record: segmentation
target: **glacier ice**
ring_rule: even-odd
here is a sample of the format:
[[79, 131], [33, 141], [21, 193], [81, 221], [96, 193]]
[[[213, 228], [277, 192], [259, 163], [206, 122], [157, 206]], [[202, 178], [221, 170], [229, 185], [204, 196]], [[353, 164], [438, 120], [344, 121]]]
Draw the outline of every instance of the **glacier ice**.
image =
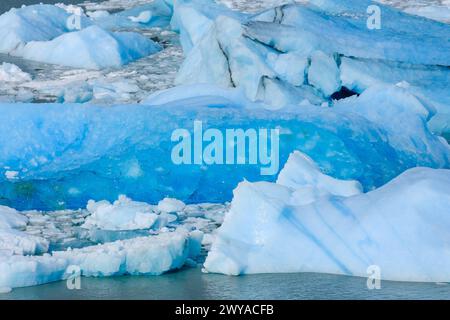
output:
[[[450, 277], [447, 249], [449, 238], [448, 227], [450, 223], [448, 212], [450, 201], [448, 191], [450, 187], [450, 170], [423, 168], [409, 169], [382, 187], [367, 193], [358, 193], [357, 182], [333, 180], [323, 176], [304, 154], [294, 152], [280, 175], [280, 183], [256, 182], [241, 182], [235, 190], [230, 210], [226, 213], [223, 225], [219, 228], [204, 265], [206, 271], [233, 275], [256, 273], [289, 272], [318, 272], [366, 277], [368, 268], [374, 265], [380, 268], [382, 279], [403, 281], [448, 282]], [[310, 175], [323, 177], [315, 181]], [[290, 176], [288, 185], [282, 184]], [[321, 179], [327, 179], [328, 183], [324, 185]]]
[[[224, 9], [221, 16], [206, 17], [203, 7], [183, 2], [174, 8], [174, 16], [185, 7], [189, 9], [185, 16], [183, 24], [178, 24], [179, 32], [192, 35], [183, 46], [186, 58], [176, 79], [176, 84], [212, 83], [224, 87], [241, 87], [250, 100], [263, 102], [277, 108], [301, 104], [305, 100], [320, 106], [341, 89], [341, 85], [358, 93], [375, 84], [395, 84], [402, 81], [411, 82], [415, 94], [437, 106], [438, 114], [448, 114], [450, 63], [447, 55], [449, 40], [450, 26], [437, 22], [409, 15], [382, 5], [384, 27], [375, 32], [366, 27], [366, 10], [370, 1], [313, 0], [307, 3], [281, 5], [258, 14], [236, 17]], [[286, 60], [293, 69], [286, 70]]]
[[158, 218], [153, 207], [145, 203], [133, 201], [122, 194], [113, 204], [105, 200], [96, 202], [92, 200], [89, 201], [87, 205], [87, 209], [91, 214], [86, 220], [83, 226], [85, 228], [91, 228], [95, 227], [104, 230], [125, 230], [148, 229], [154, 225]]
[[[196, 89], [198, 97], [191, 97], [178, 88], [154, 96], [155, 102], [147, 101], [142, 105], [101, 106], [69, 104], [0, 104], [0, 143], [3, 147], [0, 151], [0, 166], [5, 171], [18, 171], [13, 181], [0, 174], [0, 203], [20, 209], [38, 209], [53, 210], [67, 208], [83, 208], [89, 199], [114, 201], [123, 193], [135, 200], [156, 203], [164, 197], [174, 197], [188, 203], [203, 202], [223, 202], [231, 199], [231, 190], [244, 178], [252, 181], [265, 180], [274, 181], [274, 176], [260, 176], [260, 165], [232, 165], [228, 166], [176, 165], [171, 161], [171, 152], [174, 144], [171, 140], [172, 131], [181, 127], [192, 131], [194, 119], [203, 121], [205, 126], [222, 130], [230, 128], [280, 128], [280, 163], [284, 163], [291, 152], [297, 149], [309, 154], [326, 173], [338, 178], [358, 179], [366, 190], [382, 185], [406, 169], [414, 166], [449, 167], [449, 147], [446, 142], [431, 134], [425, 124], [428, 110], [421, 102], [398, 87], [383, 89], [397, 99], [385, 99], [382, 89], [370, 91], [360, 97], [342, 100], [342, 106], [327, 108], [306, 105], [294, 110], [274, 112], [254, 103], [250, 103], [238, 92], [227, 97], [202, 95], [202, 86]], [[379, 115], [386, 109], [390, 110], [392, 119], [399, 119], [394, 125], [384, 122]], [[407, 110], [410, 103], [418, 110]]]
[[169, 213], [175, 213], [181, 211], [185, 208], [185, 204], [181, 201], [176, 199], [170, 198], [163, 198], [158, 204], [158, 210]]
[[0, 81], [5, 82], [22, 82], [31, 81], [31, 75], [27, 73], [22, 71], [19, 67], [13, 64], [3, 62], [0, 66]]
[[131, 32], [110, 32], [96, 25], [87, 17], [79, 14], [79, 25], [72, 29], [70, 25], [71, 14], [59, 7], [50, 5], [34, 5], [12, 10], [0, 16], [0, 35], [4, 40], [0, 46], [0, 52], [22, 57], [31, 60], [47, 63], [90, 69], [98, 69], [108, 67], [117, 67], [161, 50], [159, 45], [140, 34]]
[[90, 69], [99, 69], [109, 67], [117, 67], [128, 63], [132, 61], [154, 53], [162, 49], [159, 45], [139, 34], [129, 32], [111, 33], [102, 29], [97, 26], [91, 26], [79, 31], [64, 34], [50, 41], [34, 41], [26, 44], [22, 49], [17, 51], [19, 55], [31, 60], [74, 67]]
[[173, 5], [172, 1], [164, 0], [156, 0], [149, 3], [140, 5], [112, 14], [105, 14], [104, 11], [97, 11], [94, 13], [88, 13], [89, 16], [94, 18], [94, 22], [104, 28], [112, 30], [128, 28], [127, 29], [135, 28], [138, 29], [147, 29], [153, 27], [165, 27], [169, 25], [173, 12]]
[[25, 227], [28, 220], [26, 216], [9, 207], [0, 206], [0, 261], [3, 256], [16, 255], [31, 255], [46, 253], [50, 245], [48, 241], [40, 237], [27, 234], [22, 231]]
[[[27, 43], [33, 41], [45, 41], [50, 40], [69, 31], [67, 24], [68, 19], [70, 15], [64, 10], [52, 5], [34, 5], [25, 7], [18, 9], [12, 9], [8, 12], [0, 16], [0, 37], [2, 41], [0, 45], [0, 52], [14, 54], [14, 51], [21, 48]], [[81, 26], [85, 26], [89, 25], [88, 19], [82, 19]]]
[[69, 266], [79, 267], [83, 276], [108, 276], [129, 274], [134, 275], [158, 275], [171, 270], [181, 268], [189, 258], [195, 257], [199, 252], [202, 232], [193, 232], [192, 236], [187, 230], [180, 228], [174, 231], [162, 233], [158, 235], [117, 241], [100, 245], [86, 247], [79, 249], [71, 249], [64, 251], [55, 251], [51, 254], [45, 254], [41, 256], [28, 256], [18, 255], [0, 256], [0, 288], [12, 288], [36, 285], [66, 279], [69, 275], [67, 271]]

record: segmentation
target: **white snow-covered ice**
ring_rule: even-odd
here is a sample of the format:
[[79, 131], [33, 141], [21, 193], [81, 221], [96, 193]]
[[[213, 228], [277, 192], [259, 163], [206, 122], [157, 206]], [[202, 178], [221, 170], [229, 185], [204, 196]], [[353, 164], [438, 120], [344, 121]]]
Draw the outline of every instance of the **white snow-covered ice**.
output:
[[226, 214], [223, 224], [218, 230], [204, 266], [206, 271], [232, 275], [256, 273], [291, 272], [318, 272], [366, 277], [368, 268], [374, 265], [380, 268], [382, 279], [404, 281], [448, 282], [450, 278], [450, 259], [448, 254], [450, 239], [449, 226], [450, 222], [449, 207], [450, 170], [438, 170], [427, 168], [416, 168], [408, 170], [384, 186], [367, 193], [359, 193], [358, 182], [338, 181], [323, 176], [305, 155], [296, 152], [291, 155], [277, 183], [257, 182], [243, 182], [235, 189], [230, 211]]

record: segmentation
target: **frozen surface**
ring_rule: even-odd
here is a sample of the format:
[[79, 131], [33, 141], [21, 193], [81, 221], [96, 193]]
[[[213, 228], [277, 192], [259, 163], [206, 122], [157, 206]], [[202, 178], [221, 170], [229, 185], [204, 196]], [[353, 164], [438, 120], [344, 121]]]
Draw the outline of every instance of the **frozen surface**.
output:
[[367, 193], [348, 192], [355, 183], [344, 181], [329, 183], [324, 188], [321, 184], [321, 179], [315, 180], [304, 178], [313, 174], [321, 176], [320, 172], [314, 170], [305, 156], [295, 152], [289, 160], [284, 172], [294, 181], [287, 186], [277, 183], [259, 182], [255, 183], [243, 182], [235, 189], [230, 211], [226, 214], [223, 225], [219, 229], [204, 265], [206, 271], [233, 275], [255, 273], [292, 272], [318, 272], [366, 277], [369, 266], [379, 266], [381, 279], [405, 281], [446, 282], [450, 279], [448, 251], [449, 236], [448, 227], [450, 222], [448, 212], [449, 205], [450, 171], [425, 168], [416, 168], [408, 170], [382, 187]]
[[91, 20], [77, 10], [63, 9], [56, 6], [46, 5], [34, 5], [18, 9], [14, 9], [0, 16], [0, 27], [4, 34], [0, 36], [4, 39], [0, 48], [0, 52], [22, 57], [41, 62], [90, 69], [99, 69], [107, 67], [117, 67], [156, 52], [161, 49], [157, 44], [141, 35], [136, 33], [111, 33], [97, 26], [93, 26]]
[[[244, 178], [252, 181], [265, 180], [274, 181], [275, 176], [261, 176], [261, 165], [177, 165], [172, 162], [171, 153], [175, 143], [170, 140], [174, 129], [180, 128], [193, 129], [193, 119], [202, 120], [205, 128], [216, 128], [222, 131], [229, 128], [281, 128], [279, 163], [283, 164], [291, 152], [297, 149], [309, 154], [325, 172], [337, 178], [358, 179], [366, 190], [382, 185], [406, 169], [414, 166], [449, 167], [449, 147], [446, 142], [430, 133], [425, 122], [432, 112], [412, 95], [398, 87], [376, 88], [357, 98], [352, 97], [330, 109], [305, 105], [289, 112], [266, 112], [263, 105], [249, 103], [237, 93], [227, 98], [201, 95], [199, 87], [197, 98], [177, 99], [178, 89], [174, 89], [169, 103], [170, 90], [165, 97], [155, 96], [162, 104], [146, 102], [147, 105], [101, 106], [69, 104], [0, 104], [0, 121], [5, 124], [0, 129], [0, 143], [3, 147], [0, 156], [0, 165], [3, 169], [1, 181], [1, 203], [21, 209], [44, 209], [83, 208], [89, 199], [115, 201], [121, 193], [135, 200], [155, 203], [167, 196], [191, 203], [202, 202], [223, 202], [231, 199], [231, 190]], [[399, 122], [387, 123], [380, 118], [380, 114], [388, 108], [390, 116]], [[12, 171], [16, 173], [12, 179], [7, 174]], [[384, 99], [388, 93], [395, 99]]]
[[121, 195], [113, 204], [107, 201], [102, 201], [96, 202], [92, 200], [88, 202], [87, 209], [91, 214], [87, 219], [83, 227], [88, 228], [96, 227], [105, 230], [125, 230], [148, 229], [154, 225], [158, 218], [153, 207], [145, 203], [133, 201], [125, 196]]
[[[181, 67], [176, 80], [176, 84], [213, 83], [223, 87], [238, 87], [243, 89], [247, 97], [253, 101], [262, 101], [276, 109], [293, 105], [301, 105], [305, 100], [312, 104], [323, 105], [340, 93], [342, 83], [359, 93], [367, 87], [369, 82], [396, 84], [398, 82], [412, 80], [419, 94], [437, 104], [438, 113], [448, 113], [448, 94], [450, 61], [447, 54], [449, 41], [450, 26], [440, 23], [406, 14], [382, 5], [382, 27], [378, 30], [370, 30], [366, 26], [368, 1], [314, 0], [304, 4], [283, 5], [252, 16], [235, 16], [233, 11], [215, 7], [223, 13], [215, 18], [207, 15], [210, 9], [193, 5], [197, 2], [182, 2], [175, 6], [175, 16], [184, 10], [183, 23], [177, 24], [186, 58]], [[417, 79], [415, 71], [426, 81], [422, 82]]]
[[135, 33], [111, 33], [102, 29], [97, 26], [91, 26], [80, 31], [72, 32], [64, 34], [50, 41], [36, 42], [38, 41], [31, 42], [25, 45], [23, 49], [16, 51], [19, 55], [31, 60], [80, 68], [93, 69], [100, 69], [110, 67], [118, 67], [132, 61], [154, 53], [161, 49], [159, 45], [139, 34]]
[[127, 240], [121, 240], [105, 244], [64, 251], [56, 251], [51, 254], [45, 254], [41, 256], [24, 256], [20, 255], [0, 256], [0, 287], [11, 288], [29, 286], [65, 279], [69, 276], [70, 266], [79, 267], [82, 275], [87, 276], [107, 276], [129, 274], [135, 274], [158, 275], [173, 269], [181, 268], [188, 258], [198, 256], [202, 234], [197, 232], [190, 233], [183, 229], [148, 237], [140, 237]]
[[5, 82], [22, 82], [31, 81], [31, 76], [27, 73], [22, 71], [20, 68], [13, 64], [7, 63], [2, 63], [2, 65], [0, 65], [0, 81]]

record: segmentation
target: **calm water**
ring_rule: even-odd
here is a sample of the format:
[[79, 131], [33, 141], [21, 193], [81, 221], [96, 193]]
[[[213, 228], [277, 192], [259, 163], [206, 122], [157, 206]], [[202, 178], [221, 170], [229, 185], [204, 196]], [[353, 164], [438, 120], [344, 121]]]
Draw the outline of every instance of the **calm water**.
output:
[[236, 277], [201, 273], [200, 269], [188, 269], [160, 276], [137, 277], [129, 276], [105, 278], [81, 278], [81, 290], [67, 290], [65, 282], [58, 282], [35, 287], [14, 289], [10, 294], [0, 294], [0, 299], [450, 299], [450, 284], [418, 283], [407, 283], [382, 281], [380, 290], [368, 290], [366, 286], [366, 279], [362, 278], [317, 274], [273, 274], [251, 275]]

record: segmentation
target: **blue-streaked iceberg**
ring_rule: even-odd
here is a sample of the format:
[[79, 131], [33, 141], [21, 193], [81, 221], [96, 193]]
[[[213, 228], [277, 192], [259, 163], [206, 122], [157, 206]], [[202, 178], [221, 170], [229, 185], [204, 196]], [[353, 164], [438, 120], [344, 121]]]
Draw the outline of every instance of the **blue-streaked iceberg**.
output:
[[[341, 100], [336, 109], [307, 105], [283, 111], [266, 110], [265, 105], [249, 102], [240, 91], [218, 89], [211, 91], [210, 85], [184, 88], [196, 94], [192, 97], [181, 87], [156, 94], [142, 105], [101, 106], [73, 104], [0, 104], [0, 203], [19, 209], [34, 209], [53, 210], [65, 208], [83, 208], [89, 199], [115, 201], [122, 193], [137, 201], [156, 203], [164, 197], [173, 197], [189, 203], [229, 201], [232, 196], [231, 191], [241, 180], [258, 181], [263, 180], [274, 181], [275, 176], [261, 176], [262, 164], [236, 164], [232, 165], [176, 164], [171, 157], [175, 143], [170, 139], [174, 130], [182, 128], [193, 132], [194, 120], [202, 121], [205, 130], [212, 127], [224, 133], [231, 128], [247, 130], [257, 128], [280, 129], [278, 164], [284, 164], [292, 150], [300, 150], [311, 156], [327, 174], [340, 179], [357, 179], [366, 191], [382, 185], [408, 168], [422, 166], [449, 168], [450, 149], [445, 140], [430, 133], [425, 123], [433, 111], [404, 89], [397, 87], [381, 87], [366, 91], [362, 96]], [[392, 123], [379, 117], [383, 110], [389, 110]], [[384, 99], [388, 94], [393, 99]]]
[[68, 31], [67, 22], [70, 15], [64, 10], [55, 6], [49, 5], [35, 5], [17, 9], [12, 9], [0, 16], [0, 37], [2, 40], [0, 44], [0, 53], [12, 53], [19, 48], [31, 41], [45, 41], [50, 40]]
[[206, 271], [232, 275], [258, 273], [289, 272], [316, 272], [367, 277], [372, 267], [379, 270], [381, 279], [403, 281], [448, 282], [450, 278], [450, 258], [448, 254], [450, 217], [448, 209], [450, 205], [450, 170], [423, 168], [411, 168], [383, 186], [367, 193], [361, 193], [356, 181], [336, 180], [322, 174], [310, 158], [299, 152], [293, 152], [276, 183], [260, 182], [255, 183], [243, 182], [235, 190], [230, 210], [225, 216], [223, 225], [219, 228], [204, 265]]

